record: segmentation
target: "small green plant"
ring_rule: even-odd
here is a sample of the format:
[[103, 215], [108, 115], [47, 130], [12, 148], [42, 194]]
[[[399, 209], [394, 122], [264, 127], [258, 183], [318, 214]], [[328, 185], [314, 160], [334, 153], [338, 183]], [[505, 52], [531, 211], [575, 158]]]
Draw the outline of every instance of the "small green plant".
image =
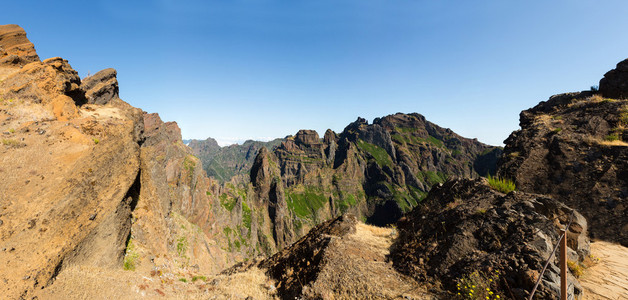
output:
[[178, 255], [184, 258], [187, 251], [188, 243], [186, 237], [181, 237], [177, 240], [177, 244], [176, 246]]
[[11, 128], [7, 131], [9, 131], [9, 133], [14, 133], [15, 131], [15, 129]]
[[507, 179], [503, 179], [498, 177], [494, 177], [490, 175], [487, 178], [490, 187], [502, 193], [508, 193], [514, 191], [516, 188], [515, 183], [512, 181]]
[[561, 132], [562, 130], [563, 129], [559, 127], [552, 130], [552, 132], [556, 134]]
[[94, 138], [93, 140], [94, 144], [97, 144], [101, 141], [97, 138]]
[[618, 140], [619, 140], [619, 137], [617, 133], [612, 133], [604, 137], [604, 140], [611, 142]]
[[179, 278], [179, 281], [182, 282], [187, 283], [187, 279], [185, 278]]
[[476, 271], [458, 280], [457, 279], [455, 299], [488, 299], [492, 300], [497, 299], [503, 299], [498, 290], [499, 271], [495, 271], [487, 274]]
[[192, 282], [196, 282], [198, 280], [207, 281], [207, 277], [202, 275], [197, 275], [192, 277]]

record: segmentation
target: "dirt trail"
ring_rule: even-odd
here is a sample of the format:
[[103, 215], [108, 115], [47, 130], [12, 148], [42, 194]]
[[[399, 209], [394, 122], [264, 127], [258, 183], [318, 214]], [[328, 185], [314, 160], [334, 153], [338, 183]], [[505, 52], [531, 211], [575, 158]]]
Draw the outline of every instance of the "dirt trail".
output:
[[584, 289], [584, 299], [593, 300], [604, 299], [602, 300], [610, 299], [614, 300], [621, 299], [628, 299], [628, 248], [617, 244], [601, 241], [591, 243], [591, 250], [592, 256], [599, 258], [599, 262], [586, 270], [580, 281]]

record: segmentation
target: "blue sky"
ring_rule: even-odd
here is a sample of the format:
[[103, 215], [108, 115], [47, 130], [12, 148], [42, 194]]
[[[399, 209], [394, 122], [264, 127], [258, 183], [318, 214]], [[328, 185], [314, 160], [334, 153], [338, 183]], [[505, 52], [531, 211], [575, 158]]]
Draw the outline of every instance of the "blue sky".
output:
[[121, 99], [148, 112], [158, 112], [164, 121], [177, 121], [185, 138], [217, 138], [221, 144], [247, 139], [266, 139], [294, 134], [298, 129], [315, 129], [322, 135], [328, 127], [338, 132], [359, 116], [369, 119], [399, 112], [418, 112], [434, 123], [489, 144], [498, 145], [517, 127], [519, 113], [554, 94], [588, 89], [618, 62], [628, 57], [628, 1], [482, 1], [362, 0], [274, 1], [268, 0], [214, 1], [161, 0], [157, 1], [9, 1], [0, 12], [0, 22], [18, 24], [24, 27], [42, 59], [61, 55], [83, 76], [111, 66], [118, 70]]

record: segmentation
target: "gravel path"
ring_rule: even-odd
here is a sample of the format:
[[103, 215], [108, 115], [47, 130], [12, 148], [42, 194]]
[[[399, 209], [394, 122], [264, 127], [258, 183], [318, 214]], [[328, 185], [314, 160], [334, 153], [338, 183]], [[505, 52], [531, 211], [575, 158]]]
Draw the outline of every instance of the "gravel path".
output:
[[628, 299], [628, 248], [620, 245], [602, 241], [599, 241], [591, 243], [591, 251], [593, 256], [601, 259], [598, 263], [585, 270], [584, 275], [579, 279], [584, 289], [584, 299], [589, 299], [593, 300], [602, 299], [623, 300]]

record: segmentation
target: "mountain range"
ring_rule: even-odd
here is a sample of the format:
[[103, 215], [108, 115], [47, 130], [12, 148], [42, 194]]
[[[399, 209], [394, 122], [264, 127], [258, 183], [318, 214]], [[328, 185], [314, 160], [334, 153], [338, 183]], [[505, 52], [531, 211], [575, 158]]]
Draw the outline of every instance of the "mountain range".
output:
[[576, 275], [592, 261], [590, 237], [627, 245], [628, 147], [628, 60], [619, 63], [601, 79], [599, 90], [555, 95], [520, 114], [520, 128], [506, 139], [504, 149], [466, 138], [430, 122], [418, 113], [387, 115], [369, 122], [360, 118], [338, 133], [328, 129], [322, 136], [311, 130], [300, 130], [294, 135], [268, 142], [251, 142], [220, 148], [214, 139], [183, 141], [179, 126], [120, 100], [116, 70], [106, 69], [82, 79], [66, 60], [58, 57], [41, 60], [20, 26], [3, 24], [0, 28], [0, 175], [0, 258], [6, 265], [0, 269], [0, 294], [9, 299], [140, 298], [235, 298], [326, 299], [345, 298], [466, 299], [460, 291], [476, 297], [525, 299], [540, 277], [537, 299], [556, 299], [560, 286], [558, 262], [553, 258], [543, 278], [540, 273], [558, 239], [558, 230], [569, 224], [568, 245], [570, 292], [579, 298], [586, 290]]

